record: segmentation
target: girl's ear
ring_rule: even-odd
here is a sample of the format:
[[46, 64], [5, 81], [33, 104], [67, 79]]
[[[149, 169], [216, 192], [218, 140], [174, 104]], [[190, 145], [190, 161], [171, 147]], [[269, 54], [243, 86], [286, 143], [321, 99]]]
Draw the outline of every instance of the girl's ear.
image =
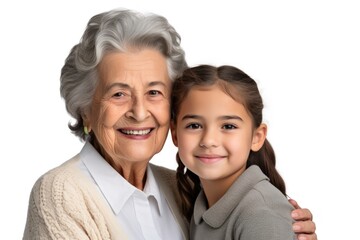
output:
[[251, 148], [251, 150], [255, 152], [259, 150], [263, 145], [265, 141], [267, 134], [267, 126], [266, 124], [262, 124], [254, 131], [253, 138]]
[[170, 125], [171, 135], [173, 143], [177, 148], [178, 146], [178, 144], [176, 132], [176, 126], [174, 122], [175, 121], [171, 121]]

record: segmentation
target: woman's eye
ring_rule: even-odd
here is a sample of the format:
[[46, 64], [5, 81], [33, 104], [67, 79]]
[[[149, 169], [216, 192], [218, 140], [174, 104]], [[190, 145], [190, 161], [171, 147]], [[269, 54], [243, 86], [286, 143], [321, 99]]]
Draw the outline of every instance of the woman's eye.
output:
[[149, 94], [155, 96], [161, 94], [161, 92], [157, 90], [151, 90], [150, 89]]
[[186, 128], [191, 129], [197, 129], [201, 128], [201, 125], [196, 123], [193, 123], [186, 125]]
[[113, 95], [115, 97], [121, 97], [126, 95], [122, 92], [118, 92]]
[[222, 128], [227, 130], [230, 129], [236, 129], [237, 127], [235, 125], [231, 124], [225, 124], [225, 126], [224, 124]]

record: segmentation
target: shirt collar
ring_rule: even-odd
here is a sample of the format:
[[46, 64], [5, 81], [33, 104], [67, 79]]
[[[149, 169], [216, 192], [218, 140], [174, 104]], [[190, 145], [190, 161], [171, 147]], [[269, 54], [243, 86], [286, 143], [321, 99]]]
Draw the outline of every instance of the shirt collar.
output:
[[252, 165], [243, 172], [228, 190], [223, 197], [210, 208], [207, 210], [206, 197], [203, 191], [201, 191], [195, 203], [194, 212], [194, 220], [197, 225], [201, 223], [201, 220], [203, 220], [209, 225], [214, 228], [219, 228], [226, 221], [233, 210], [240, 202], [249, 191], [259, 182], [264, 180], [268, 180], [267, 176], [263, 174], [259, 167], [255, 165]]
[[[132, 185], [119, 174], [98, 152], [89, 142], [86, 142], [83, 148], [80, 153], [81, 160], [87, 169], [89, 173], [94, 180], [96, 184], [109, 204], [115, 214], [119, 214], [121, 210], [125, 204], [135, 192], [140, 191]], [[143, 193], [148, 197], [152, 196], [155, 200], [160, 216], [162, 212], [161, 206], [162, 206], [160, 191], [157, 183], [152, 172], [150, 167], [148, 165], [147, 170], [147, 178]]]
[[152, 171], [150, 166], [148, 164], [147, 171], [147, 179], [144, 188], [144, 192], [148, 197], [151, 196], [155, 198], [157, 205], [158, 210], [160, 215], [162, 214], [164, 210], [162, 208], [164, 207], [162, 203], [162, 198], [161, 196], [159, 187], [157, 182]]

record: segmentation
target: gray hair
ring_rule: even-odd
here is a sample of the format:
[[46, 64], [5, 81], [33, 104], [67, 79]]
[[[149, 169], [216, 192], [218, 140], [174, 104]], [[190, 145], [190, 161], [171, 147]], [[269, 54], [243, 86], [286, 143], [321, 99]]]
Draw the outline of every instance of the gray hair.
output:
[[126, 52], [126, 50], [136, 49], [151, 48], [157, 50], [166, 57], [169, 77], [172, 80], [180, 76], [187, 66], [184, 50], [180, 46], [181, 37], [164, 17], [151, 13], [146, 14], [124, 9], [117, 9], [101, 13], [92, 17], [89, 21], [80, 42], [73, 47], [70, 52], [61, 71], [61, 83], [60, 90], [61, 96], [65, 101], [66, 109], [71, 116], [76, 120], [74, 124], [69, 123], [69, 127], [76, 136], [85, 141], [86, 137], [83, 128], [83, 114], [89, 110], [98, 80], [97, 66], [101, 61], [104, 55], [111, 52]]

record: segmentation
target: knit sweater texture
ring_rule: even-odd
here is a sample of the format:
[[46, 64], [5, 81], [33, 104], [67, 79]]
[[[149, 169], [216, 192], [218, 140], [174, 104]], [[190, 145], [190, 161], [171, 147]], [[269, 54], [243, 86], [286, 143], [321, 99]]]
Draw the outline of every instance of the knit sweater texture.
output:
[[[34, 185], [30, 195], [27, 219], [23, 237], [24, 240], [51, 239], [60, 239], [83, 240], [87, 239], [96, 240], [110, 240], [127, 239], [109, 205], [89, 177], [85, 176], [76, 165], [80, 161], [79, 154], [73, 158], [46, 173], [38, 179]], [[152, 170], [162, 192], [165, 191], [165, 196], [170, 207], [175, 217], [183, 231], [184, 239], [188, 239], [188, 224], [185, 220], [180, 211], [177, 192], [173, 187], [176, 182], [174, 171], [150, 164]]]

